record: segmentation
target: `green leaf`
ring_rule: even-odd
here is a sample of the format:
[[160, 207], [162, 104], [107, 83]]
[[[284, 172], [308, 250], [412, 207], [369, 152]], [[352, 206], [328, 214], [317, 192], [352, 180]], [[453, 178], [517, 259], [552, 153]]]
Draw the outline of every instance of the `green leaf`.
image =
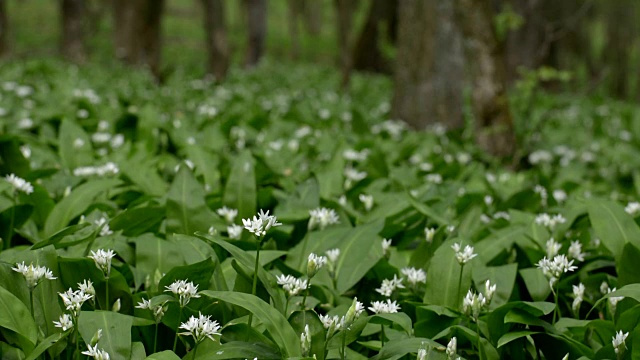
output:
[[510, 251], [514, 243], [515, 243], [520, 239], [526, 238], [524, 234], [525, 234], [523, 227], [514, 225], [497, 231], [479, 242], [475, 245], [475, 249], [481, 261], [485, 264], [490, 262], [499, 255], [504, 252]]
[[589, 218], [596, 234], [601, 240], [603, 245], [608, 248], [617, 260], [621, 257], [625, 243], [631, 243], [640, 249], [640, 229], [631, 216], [625, 212], [623, 207], [617, 203], [611, 201], [598, 199], [593, 199], [588, 202], [588, 208]]
[[628, 297], [640, 302], [640, 283], [636, 283], [632, 284], [628, 284], [613, 292], [607, 294], [595, 302], [591, 310], [592, 311], [603, 301], [604, 301], [610, 297]]
[[67, 338], [70, 332], [69, 331], [62, 333], [55, 333], [40, 341], [33, 351], [27, 356], [25, 360], [35, 360], [39, 358], [41, 354], [59, 342], [59, 341]]
[[200, 292], [201, 294], [244, 308], [254, 314], [256, 318], [262, 322], [266, 329], [279, 347], [284, 357], [299, 356], [301, 355], [300, 351], [299, 334], [297, 335], [284, 316], [270, 305], [259, 298], [253, 295], [242, 293], [213, 291], [208, 290]]
[[85, 342], [89, 343], [98, 330], [102, 328], [102, 336], [98, 344], [99, 348], [103, 349], [109, 353], [112, 359], [129, 359], [131, 348], [131, 337], [132, 317], [111, 311], [82, 311], [78, 318], [78, 329]]
[[[274, 350], [273, 348], [265, 344], [258, 342], [231, 341], [223, 344], [209, 341], [199, 345], [197, 353], [196, 359], [252, 359], [256, 358], [263, 359], [282, 359], [282, 355]], [[162, 358], [157, 360], [171, 360]]]
[[83, 213], [91, 204], [92, 200], [102, 193], [119, 185], [122, 181], [115, 179], [99, 179], [92, 180], [75, 188], [69, 195], [56, 204], [46, 220], [43, 234], [47, 237], [51, 236], [68, 225], [69, 221]]
[[419, 212], [427, 217], [427, 219], [431, 220], [435, 222], [439, 225], [444, 226], [449, 225], [450, 221], [441, 215], [429, 206], [417, 200], [412, 196], [407, 196], [411, 205]]
[[529, 293], [534, 301], [542, 301], [548, 298], [549, 294], [551, 293], [551, 289], [549, 286], [549, 281], [544, 275], [540, 269], [534, 268], [527, 268], [519, 271], [519, 273], [522, 278]]
[[382, 229], [384, 225], [384, 220], [382, 219], [375, 222], [353, 228], [339, 247], [341, 251], [336, 265], [337, 281], [337, 291], [342, 294], [348, 290], [364, 277], [364, 276], [383, 256], [380, 244], [382, 239], [377, 235]]
[[137, 236], [150, 231], [158, 226], [164, 219], [166, 212], [164, 208], [157, 206], [148, 206], [146, 207], [127, 209], [112, 219], [109, 224], [111, 230], [115, 231], [122, 230], [123, 235], [132, 237]]
[[290, 267], [301, 272], [305, 271], [309, 253], [322, 254], [329, 249], [336, 248], [342, 245], [345, 238], [351, 233], [352, 227], [341, 225], [342, 226], [329, 227], [325, 229], [316, 231], [308, 232], [302, 240], [289, 250], [285, 263]]
[[636, 283], [640, 283], [640, 272], [638, 272], [638, 264], [640, 264], [640, 249], [636, 246], [630, 243], [626, 243], [623, 248], [622, 254], [616, 263], [616, 268], [618, 276], [618, 282], [617, 286], [621, 287], [628, 284]]
[[[82, 127], [70, 120], [65, 119], [61, 122], [58, 143], [61, 162], [65, 168], [72, 170], [78, 167], [90, 164], [93, 160], [91, 142], [89, 137]], [[77, 139], [83, 140], [83, 145], [79, 148], [73, 145]]]
[[164, 291], [165, 287], [178, 280], [187, 280], [192, 282], [196, 285], [198, 285], [198, 291], [208, 289], [209, 284], [215, 268], [213, 261], [209, 257], [203, 261], [183, 266], [173, 267], [160, 281], [158, 287]]
[[213, 222], [215, 218], [212, 211], [208, 207], [205, 202], [206, 195], [204, 190], [194, 177], [189, 168], [182, 165], [171, 186], [167, 195], [166, 213], [167, 217], [166, 222], [166, 230], [167, 234], [177, 233], [190, 235], [198, 231], [207, 231]]
[[157, 237], [151, 234], [145, 234], [133, 239], [136, 251], [136, 267], [145, 275], [154, 275], [156, 270], [162, 273], [166, 273], [175, 267], [184, 265], [184, 259], [180, 247], [174, 243]]
[[442, 348], [442, 345], [432, 340], [425, 338], [421, 338], [408, 338], [388, 341], [377, 355], [371, 358], [371, 360], [376, 360], [397, 359], [411, 353], [417, 353], [420, 348], [424, 348], [431, 347], [431, 350], [427, 356], [428, 359], [446, 359], [446, 355], [441, 351], [434, 350], [436, 349]]
[[410, 317], [406, 313], [402, 312], [386, 314], [385, 313], [373, 315], [369, 321], [370, 323], [387, 325], [396, 324], [405, 331], [408, 335], [412, 335], [413, 331], [412, 322]]
[[489, 267], [485, 267], [479, 266], [474, 268], [472, 272], [472, 276], [476, 289], [478, 289], [484, 293], [486, 280], [490, 280], [492, 284], [496, 284], [496, 291], [491, 302], [491, 307], [493, 308], [507, 303], [513, 290], [517, 274], [518, 264], [513, 263], [501, 266]]
[[309, 217], [309, 210], [319, 207], [320, 201], [319, 186], [317, 181], [313, 176], [297, 186], [295, 192], [292, 194], [283, 193], [285, 194], [274, 211], [277, 215], [279, 220], [286, 222], [292, 222], [304, 220]]
[[510, 332], [504, 335], [498, 340], [497, 347], [499, 348], [508, 343], [517, 339], [539, 333], [538, 331], [523, 330], [521, 331]]
[[459, 284], [461, 270], [461, 266], [456, 259], [455, 254], [451, 246], [460, 239], [450, 239], [445, 242], [436, 250], [427, 270], [427, 280], [424, 300], [426, 304], [446, 306], [455, 309], [460, 308], [462, 300], [471, 284], [471, 268], [473, 265], [473, 260], [465, 265], [461, 280], [461, 284]]
[[150, 355], [151, 356], [146, 357], [146, 360], [180, 360], [180, 356], [179, 358], [173, 351], [169, 350], [165, 350], [165, 351], [155, 353]]
[[18, 344], [25, 353], [30, 353], [35, 346], [37, 339], [37, 327], [26, 305], [3, 287], [0, 287], [0, 327], [15, 332], [18, 336]]
[[253, 217], [257, 212], [257, 195], [254, 159], [249, 151], [243, 151], [237, 158], [233, 159], [231, 171], [225, 187], [223, 198], [223, 203], [227, 206], [237, 209], [239, 218], [243, 219]]

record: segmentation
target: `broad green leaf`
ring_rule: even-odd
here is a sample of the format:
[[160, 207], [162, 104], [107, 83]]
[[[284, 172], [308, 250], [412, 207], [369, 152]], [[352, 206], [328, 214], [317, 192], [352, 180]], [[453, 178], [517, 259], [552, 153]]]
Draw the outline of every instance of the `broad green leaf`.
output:
[[[198, 348], [196, 359], [252, 359], [256, 358], [263, 359], [282, 359], [282, 355], [269, 346], [265, 344], [258, 342], [230, 341], [223, 344], [209, 341], [201, 344]], [[172, 360], [168, 358], [156, 359], [159, 360]]]
[[510, 332], [504, 335], [499, 339], [497, 343], [497, 347], [499, 348], [510, 342], [518, 339], [524, 337], [529, 336], [533, 334], [537, 334], [540, 332], [536, 331], [526, 330], [521, 330], [523, 331], [518, 331]]
[[155, 353], [150, 355], [151, 356], [146, 357], [146, 360], [180, 360], [180, 356], [179, 358], [173, 351], [169, 350], [165, 350], [165, 351]]
[[377, 314], [370, 317], [369, 323], [389, 325], [394, 324], [398, 325], [403, 330], [408, 334], [406, 335], [412, 335], [413, 331], [412, 322], [410, 317], [406, 313], [402, 312], [386, 314], [385, 313]]
[[91, 205], [91, 201], [101, 194], [118, 186], [122, 182], [117, 179], [95, 179], [81, 185], [76, 188], [66, 197], [56, 204], [45, 222], [44, 235], [47, 237], [51, 236], [68, 225], [69, 221], [80, 215]]
[[[91, 141], [89, 137], [82, 127], [73, 121], [66, 119], [61, 122], [58, 142], [60, 159], [64, 167], [71, 170], [81, 166], [89, 165], [93, 161]], [[76, 145], [78, 140], [82, 140], [82, 146], [78, 147]]]
[[167, 195], [166, 213], [167, 217], [166, 222], [167, 234], [172, 234], [174, 233], [191, 235], [197, 231], [207, 231], [214, 219], [214, 215], [205, 202], [205, 193], [203, 187], [198, 183], [189, 169], [182, 165], [171, 186]]
[[185, 264], [181, 249], [178, 245], [170, 241], [159, 238], [151, 234], [145, 234], [133, 239], [136, 246], [136, 267], [144, 274], [153, 276], [156, 270], [162, 273], [167, 273], [176, 266], [180, 266]]
[[31, 247], [32, 250], [36, 250], [45, 247], [49, 245], [55, 245], [61, 241], [65, 236], [71, 235], [84, 228], [91, 225], [88, 223], [78, 224], [69, 226], [62, 229], [52, 235], [47, 239], [39, 242], [35, 244]]
[[485, 293], [485, 286], [487, 280], [496, 285], [496, 291], [490, 305], [493, 308], [507, 303], [513, 290], [517, 273], [518, 264], [507, 264], [507, 265], [491, 267], [485, 267], [479, 266], [474, 268], [472, 272], [472, 276], [476, 289], [480, 290], [483, 293]]
[[445, 359], [447, 358], [444, 352], [435, 350], [443, 346], [431, 339], [415, 337], [417, 338], [411, 338], [388, 341], [377, 355], [371, 358], [371, 360], [378, 360], [397, 359], [408, 354], [417, 353], [420, 348], [427, 349], [428, 346], [432, 349], [427, 356], [428, 359]]
[[257, 214], [257, 195], [254, 159], [249, 151], [244, 151], [236, 158], [232, 159], [232, 167], [225, 188], [223, 198], [223, 203], [227, 206], [238, 210], [238, 217], [242, 219], [249, 218]]
[[122, 230], [122, 234], [126, 236], [138, 236], [155, 228], [163, 221], [166, 213], [164, 208], [157, 206], [148, 206], [146, 207], [127, 209], [112, 219], [109, 224], [111, 230], [115, 231]]
[[464, 268], [461, 278], [461, 266], [456, 259], [452, 245], [460, 239], [451, 239], [446, 241], [436, 250], [427, 270], [427, 280], [424, 300], [426, 304], [446, 306], [455, 309], [459, 309], [462, 303], [462, 299], [465, 295], [470, 287], [471, 283], [471, 269], [473, 266], [473, 261], [479, 261], [473, 258]]
[[301, 356], [300, 351], [299, 334], [296, 334], [284, 316], [271, 306], [255, 296], [249, 294], [233, 292], [224, 292], [207, 290], [201, 292], [201, 294], [244, 308], [254, 314], [257, 319], [261, 321], [274, 340], [278, 345], [284, 357]]
[[206, 151], [204, 147], [198, 146], [186, 146], [187, 157], [195, 164], [196, 174], [202, 174], [205, 184], [209, 186], [211, 192], [220, 192], [220, 179], [221, 175], [219, 169], [219, 157], [214, 153]]
[[618, 282], [617, 286], [621, 287], [628, 284], [636, 283], [640, 283], [640, 273], [638, 270], [638, 264], [640, 264], [640, 249], [631, 243], [626, 243], [623, 248], [622, 254], [616, 262], [616, 268], [618, 276]]
[[301, 241], [296, 244], [293, 248], [289, 249], [285, 263], [290, 267], [301, 272], [305, 271], [309, 253], [321, 254], [330, 249], [337, 248], [341, 245], [352, 229], [350, 226], [342, 226], [329, 227], [325, 229], [316, 231], [308, 232]]
[[427, 217], [427, 219], [431, 220], [442, 226], [448, 225], [451, 222], [429, 206], [417, 200], [412, 196], [408, 196], [409, 202], [416, 210]]
[[640, 283], [636, 283], [632, 284], [628, 284], [613, 292], [607, 294], [595, 302], [591, 311], [597, 307], [602, 301], [604, 301], [610, 297], [628, 297], [640, 302]]
[[382, 229], [384, 224], [382, 220], [353, 228], [345, 237], [342, 244], [339, 247], [341, 251], [336, 265], [337, 281], [337, 291], [342, 294], [348, 290], [364, 277], [364, 276], [383, 256], [382, 249], [380, 245], [381, 239], [378, 234]]
[[640, 249], [640, 229], [631, 216], [625, 212], [623, 207], [617, 203], [607, 200], [593, 199], [588, 202], [588, 208], [589, 218], [596, 234], [604, 246], [611, 251], [615, 258], [619, 259], [622, 253], [625, 244], [630, 243]]
[[32, 352], [27, 356], [25, 360], [35, 360], [39, 358], [41, 354], [62, 340], [66, 339], [70, 333], [69, 331], [62, 333], [55, 333], [42, 340], [40, 340], [38, 344]]
[[475, 249], [481, 261], [485, 264], [490, 262], [499, 255], [504, 252], [510, 251], [514, 243], [521, 239], [525, 238], [524, 229], [520, 226], [514, 225], [497, 231], [479, 242], [475, 245]]
[[551, 288], [549, 286], [549, 281], [544, 275], [540, 269], [534, 268], [525, 268], [527, 269], [522, 269], [518, 272], [522, 278], [529, 293], [534, 301], [542, 301], [546, 299], [551, 292]]
[[111, 311], [82, 311], [78, 318], [78, 329], [85, 342], [89, 343], [98, 330], [102, 328], [102, 336], [98, 344], [99, 348], [103, 349], [109, 353], [111, 359], [129, 359], [131, 348], [131, 337], [132, 317]]
[[197, 237], [179, 234], [175, 234], [171, 239], [181, 253], [187, 265], [202, 261], [211, 258], [212, 256], [216, 256], [214, 250], [205, 242]]
[[4, 288], [0, 286], [0, 328], [8, 329], [14, 332], [18, 335], [18, 344], [25, 353], [31, 352], [36, 345], [37, 337], [37, 327], [30, 313], [29, 308], [16, 297]]
[[313, 177], [296, 186], [296, 191], [292, 194], [287, 194], [285, 193], [281, 201], [274, 211], [282, 222], [291, 222], [304, 220], [309, 217], [309, 211], [318, 207], [320, 203], [320, 198], [318, 181]]

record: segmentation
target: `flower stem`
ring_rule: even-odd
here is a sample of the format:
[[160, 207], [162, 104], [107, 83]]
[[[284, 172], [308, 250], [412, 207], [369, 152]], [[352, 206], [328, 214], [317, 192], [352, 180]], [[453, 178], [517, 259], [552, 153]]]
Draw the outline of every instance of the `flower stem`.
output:
[[106, 293], [105, 297], [106, 301], [106, 310], [108, 311], [110, 310], [109, 295], [109, 277], [107, 277], [106, 280]]
[[[256, 296], [257, 286], [258, 273], [259, 265], [259, 260], [261, 244], [261, 241], [259, 240], [257, 249], [256, 256], [254, 271], [254, 275], [252, 287], [252, 295]], [[249, 315], [248, 324], [250, 328], [252, 324], [252, 322], [253, 314], [252, 311]]]
[[460, 299], [461, 289], [463, 272], [464, 270], [464, 264], [461, 264], [457, 290], [456, 302], [461, 300]]
[[198, 343], [196, 343], [193, 350], [193, 354], [192, 359], [196, 359], [196, 354], [198, 346]]
[[34, 307], [33, 292], [34, 289], [30, 289], [29, 291], [30, 299], [30, 307], [31, 315], [35, 322], [34, 310]]
[[158, 321], [157, 323], [156, 321], [155, 328], [154, 342], [153, 349], [153, 353], [156, 353], [157, 349], [158, 330], [159, 325]]
[[381, 326], [381, 334], [380, 338], [381, 344], [381, 348], [384, 347], [384, 341], [385, 335], [384, 326], [383, 324], [379, 325]]
[[558, 311], [558, 300], [559, 296], [558, 295], [558, 291], [554, 291], [554, 299], [555, 305], [553, 315], [552, 324], [555, 324], [556, 322]]
[[303, 324], [306, 324], [306, 300], [309, 292], [310, 284], [310, 279], [309, 280], [303, 296], [303, 300], [301, 306], [303, 313]]
[[79, 332], [77, 328], [77, 322], [76, 320], [75, 332], [74, 330], [75, 346], [75, 351], [74, 358], [77, 360], [79, 357], [79, 347], [78, 332]]
[[344, 360], [346, 355], [346, 329], [344, 329], [343, 332], [342, 340], [342, 344], [341, 349], [342, 349], [341, 354], [341, 360]]
[[11, 207], [10, 212], [10, 221], [9, 225], [7, 238], [5, 242], [6, 246], [5, 245], [5, 249], [7, 249], [11, 248], [11, 242], [13, 234], [13, 230], [15, 219], [15, 208], [17, 201], [18, 200], [14, 201], [14, 206]]
[[[173, 351], [174, 353], [176, 352], [178, 335], [178, 328], [176, 328], [176, 333], [174, 339], [173, 347]], [[181, 305], [180, 308], [178, 319], [178, 324], [180, 324], [183, 308]], [[179, 325], [178, 326], [179, 328]]]

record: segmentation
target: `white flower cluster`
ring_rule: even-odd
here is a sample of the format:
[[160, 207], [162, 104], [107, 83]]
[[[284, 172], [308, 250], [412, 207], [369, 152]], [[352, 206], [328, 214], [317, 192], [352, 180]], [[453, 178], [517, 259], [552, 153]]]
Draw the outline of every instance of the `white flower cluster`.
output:
[[580, 307], [580, 306], [584, 299], [585, 287], [583, 283], [579, 283], [577, 286], [575, 285], [572, 286], [574, 299], [572, 303], [572, 309], [576, 315], [578, 314]]
[[474, 253], [474, 249], [472, 246], [466, 245], [464, 249], [462, 249], [462, 247], [460, 243], [455, 243], [452, 245], [452, 249], [454, 250], [456, 258], [460, 265], [464, 265], [478, 255]]
[[404, 285], [402, 284], [403, 278], [398, 278], [395, 274], [393, 278], [394, 279], [385, 279], [383, 280], [380, 288], [375, 289], [375, 291], [386, 297], [390, 297], [394, 291], [398, 288], [404, 288]]
[[272, 227], [283, 225], [280, 223], [278, 223], [276, 217], [272, 215], [269, 215], [268, 209], [265, 214], [261, 209], [257, 217], [254, 214], [253, 219], [242, 219], [243, 224], [245, 229], [259, 237], [265, 236], [267, 231]]
[[67, 310], [71, 311], [71, 315], [76, 319], [81, 308], [85, 301], [92, 299], [94, 295], [85, 293], [82, 289], [74, 291], [70, 288], [65, 292], [59, 293]]
[[216, 320], [211, 320], [209, 315], [203, 315], [199, 312], [199, 317], [197, 318], [193, 316], [190, 317], [187, 322], [181, 324], [179, 328], [187, 331], [178, 334], [181, 335], [191, 335], [194, 339], [195, 343], [198, 344], [207, 338], [211, 339], [212, 341], [216, 340], [212, 337], [215, 335], [222, 335], [219, 331], [221, 327]]
[[623, 346], [625, 350], [626, 349], [626, 345], [625, 341], [629, 334], [629, 332], [625, 333], [623, 333], [621, 329], [613, 338], [612, 340], [612, 344], [614, 348], [616, 355], [620, 354], [623, 350]]
[[558, 254], [562, 246], [560, 243], [558, 243], [553, 237], [546, 241], [546, 255], [548, 258], [552, 258]]
[[33, 193], [34, 190], [32, 184], [12, 173], [6, 176], [5, 179], [8, 183], [12, 185], [14, 191], [20, 191], [26, 193], [24, 194], [29, 194]]
[[98, 349], [97, 344], [94, 346], [90, 346], [92, 345], [88, 344], [88, 349], [87, 351], [83, 351], [82, 354], [92, 357], [93, 357], [94, 360], [109, 360], [110, 358], [109, 353], [102, 349]]
[[446, 353], [447, 357], [448, 360], [454, 360], [457, 354], [457, 338], [453, 336], [447, 345], [445, 353]]
[[307, 325], [306, 323], [304, 330], [305, 331], [301, 333], [300, 340], [301, 344], [302, 356], [308, 356], [308, 354], [311, 348], [311, 336], [308, 323]]
[[120, 172], [118, 166], [112, 162], [108, 162], [103, 165], [99, 166], [92, 166], [80, 167], [76, 168], [73, 172], [74, 176], [83, 177], [93, 176], [96, 175], [101, 177], [108, 176], [112, 176], [116, 175]]
[[334, 249], [330, 249], [325, 252], [327, 260], [327, 264], [329, 273], [332, 278], [335, 278], [337, 261], [340, 255], [340, 249], [336, 248]]
[[469, 290], [467, 294], [463, 300], [463, 311], [464, 313], [473, 317], [473, 319], [477, 320], [481, 312], [489, 306], [492, 300], [497, 288], [497, 284], [491, 284], [490, 280], [485, 281], [485, 290], [484, 294], [480, 293], [475, 293]]
[[625, 213], [626, 211], [629, 215], [633, 216], [637, 215], [640, 211], [640, 202], [629, 202], [625, 208]]
[[230, 239], [233, 239], [238, 240], [241, 238], [243, 227], [239, 225], [233, 224], [228, 226], [227, 227], [227, 233]]
[[359, 194], [359, 199], [363, 204], [366, 211], [370, 211], [373, 207], [374, 203], [374, 199], [372, 195], [363, 194]]
[[310, 279], [314, 277], [317, 273], [327, 262], [327, 257], [323, 256], [319, 256], [313, 253], [310, 253], [308, 257], [307, 270], [307, 277]]
[[339, 223], [339, 219], [337, 214], [335, 210], [323, 207], [320, 207], [309, 211], [310, 218], [309, 220], [308, 227], [310, 230], [317, 227], [321, 230], [326, 228], [327, 226]]
[[382, 251], [384, 256], [388, 256], [387, 255], [392, 244], [392, 239], [383, 239], [381, 242]]
[[189, 302], [191, 298], [199, 298], [200, 296], [198, 293], [198, 285], [194, 285], [194, 283], [186, 280], [177, 280], [168, 286], [165, 286], [165, 292], [169, 291], [174, 294], [179, 296], [179, 301], [180, 307], [186, 306]]
[[238, 213], [238, 210], [236, 209], [229, 208], [225, 206], [223, 206], [223, 207], [216, 210], [216, 212], [219, 216], [223, 217], [228, 224], [233, 224]]
[[60, 329], [61, 327], [62, 331], [66, 331], [69, 329], [73, 328], [74, 325], [71, 317], [69, 314], [65, 313], [59, 317], [59, 321], [53, 321], [55, 327]]
[[323, 324], [324, 328], [327, 329], [326, 338], [328, 341], [338, 330], [348, 329], [364, 310], [364, 305], [355, 298], [352, 303], [352, 304], [344, 316], [340, 317], [336, 315], [332, 316], [326, 315], [319, 315], [319, 319]]
[[572, 241], [569, 247], [567, 252], [569, 258], [574, 259], [578, 261], [583, 262], [588, 254], [589, 253], [582, 252], [582, 244], [577, 240], [573, 241]]
[[364, 149], [360, 151], [357, 151], [353, 149], [348, 149], [343, 152], [343, 156], [345, 160], [350, 161], [365, 161], [368, 157], [370, 152], [368, 149]]
[[166, 305], [166, 301], [159, 304], [153, 305], [152, 306], [151, 301], [143, 298], [142, 301], [137, 304], [136, 308], [142, 309], [146, 309], [150, 310], [153, 314], [157, 324], [161, 320], [168, 308]]
[[429, 228], [425, 227], [424, 231], [425, 235], [425, 239], [427, 243], [431, 243], [433, 240], [436, 230], [435, 228]]
[[26, 281], [28, 287], [30, 291], [34, 289], [43, 279], [52, 280], [57, 279], [53, 275], [51, 270], [43, 266], [34, 266], [32, 263], [28, 266], [25, 265], [24, 261], [21, 263], [16, 263], [16, 267], [11, 269], [22, 274]]
[[535, 221], [536, 224], [544, 226], [553, 231], [558, 224], [562, 224], [566, 222], [566, 220], [561, 214], [557, 214], [552, 216], [546, 213], [543, 213], [536, 216]]
[[307, 280], [300, 279], [295, 277], [291, 275], [280, 275], [276, 277], [278, 285], [281, 285], [286, 292], [291, 296], [295, 296], [296, 295], [307, 288], [308, 284]]
[[549, 284], [551, 289], [553, 289], [555, 282], [559, 279], [562, 274], [577, 269], [577, 266], [573, 266], [573, 260], [569, 260], [565, 255], [556, 255], [551, 261], [545, 257], [536, 264], [538, 268], [542, 270], [544, 275], [549, 279]]
[[344, 187], [345, 189], [349, 189], [356, 183], [366, 178], [368, 174], [366, 172], [362, 171], [362, 172], [355, 169], [351, 167], [347, 167], [344, 171], [345, 180]]
[[112, 258], [116, 255], [110, 248], [106, 251], [102, 249], [97, 250], [99, 251], [91, 251], [91, 253], [88, 257], [94, 260], [95, 264], [104, 274], [105, 278], [109, 278], [110, 274]]
[[413, 286], [415, 286], [419, 283], [426, 283], [426, 272], [422, 269], [418, 269], [411, 267], [406, 267], [402, 269], [401, 268], [401, 273], [407, 277], [407, 282]]
[[371, 302], [371, 307], [367, 308], [376, 314], [396, 313], [400, 310], [400, 306], [394, 300], [393, 302], [388, 298], [386, 302], [382, 301], [375, 301]]

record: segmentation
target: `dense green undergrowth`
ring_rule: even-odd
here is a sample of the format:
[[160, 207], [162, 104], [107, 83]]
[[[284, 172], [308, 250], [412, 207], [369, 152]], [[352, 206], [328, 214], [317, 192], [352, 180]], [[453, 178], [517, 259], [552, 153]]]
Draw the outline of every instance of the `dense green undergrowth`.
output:
[[0, 70], [0, 172], [5, 178], [0, 183], [0, 354], [7, 359], [104, 357], [102, 350], [112, 359], [348, 358], [353, 359], [445, 358], [520, 359], [635, 358], [639, 353], [640, 229], [636, 223], [640, 126], [636, 109], [624, 104], [540, 94], [514, 97], [523, 158], [517, 173], [498, 166], [474, 147], [467, 133], [445, 133], [439, 126], [420, 134], [389, 118], [390, 83], [379, 78], [355, 78], [350, 97], [335, 91], [338, 75], [322, 68], [263, 66], [251, 72], [234, 72], [222, 86], [176, 73], [161, 88], [144, 74], [123, 69], [77, 68], [50, 62], [5, 64]]

